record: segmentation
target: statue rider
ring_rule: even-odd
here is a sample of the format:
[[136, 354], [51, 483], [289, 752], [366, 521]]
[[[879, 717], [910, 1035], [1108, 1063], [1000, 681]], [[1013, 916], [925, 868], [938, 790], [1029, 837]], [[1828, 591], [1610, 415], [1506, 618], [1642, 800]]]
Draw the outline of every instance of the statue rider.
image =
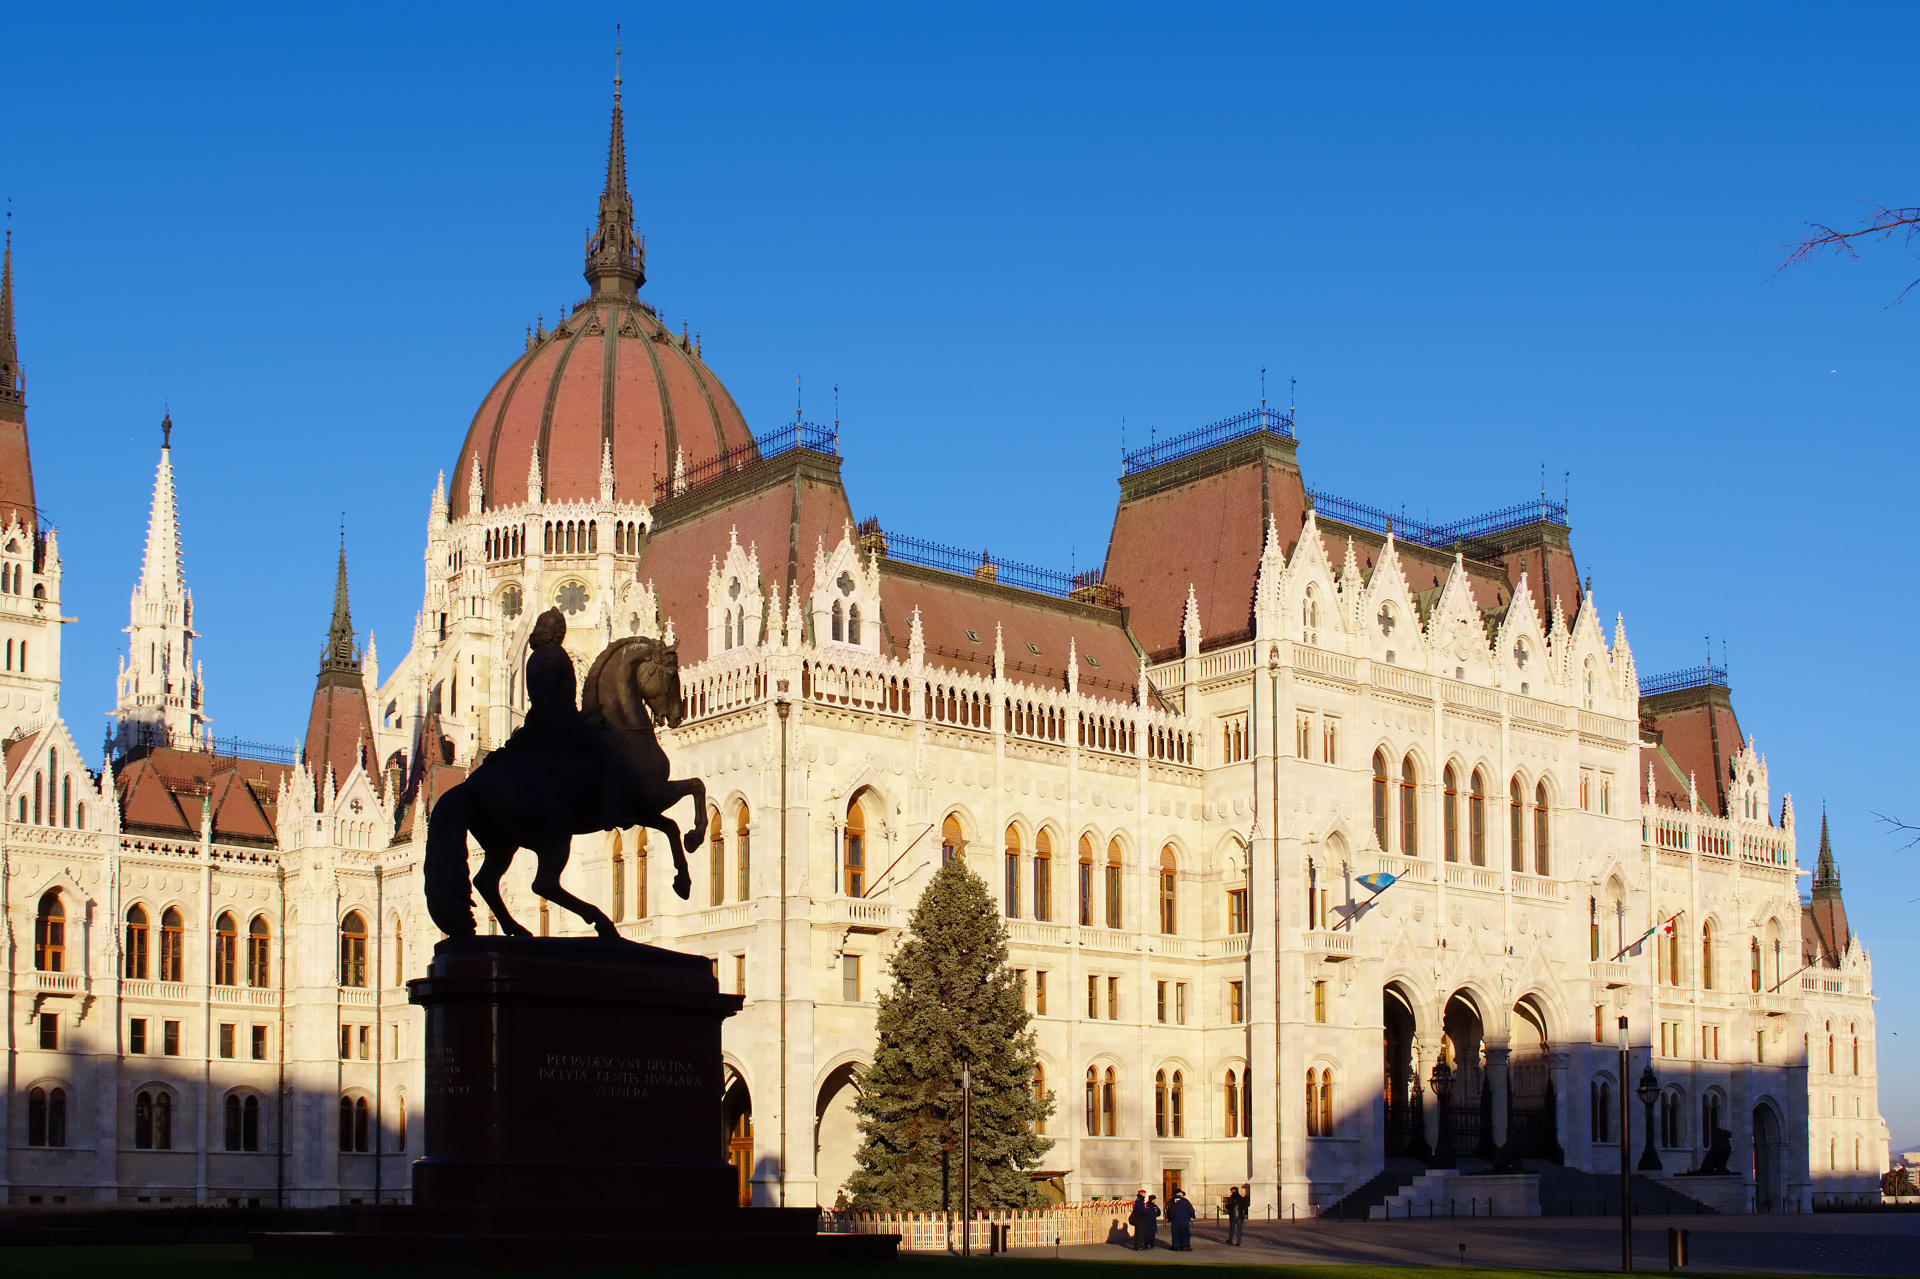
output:
[[630, 785], [629, 770], [609, 730], [594, 725], [579, 711], [575, 667], [563, 644], [566, 631], [566, 619], [558, 608], [550, 608], [538, 617], [529, 637], [530, 654], [526, 665], [525, 686], [529, 709], [522, 724], [505, 743], [502, 750], [576, 754], [584, 767], [597, 761], [603, 776], [597, 829], [611, 829], [619, 823], [621, 797]]

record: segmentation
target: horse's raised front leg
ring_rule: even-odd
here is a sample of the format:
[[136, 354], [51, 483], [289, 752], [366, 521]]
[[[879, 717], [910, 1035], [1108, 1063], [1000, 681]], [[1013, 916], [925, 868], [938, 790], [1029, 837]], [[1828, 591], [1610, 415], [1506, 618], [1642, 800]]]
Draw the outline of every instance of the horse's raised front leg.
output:
[[682, 798], [692, 795], [694, 802], [695, 821], [685, 836], [685, 851], [691, 853], [697, 850], [706, 836], [707, 793], [703, 782], [696, 777], [682, 781], [669, 780], [666, 786], [667, 793], [671, 796], [663, 806], [663, 810], [674, 806]]
[[551, 845], [537, 849], [538, 866], [532, 885], [534, 891], [547, 900], [561, 905], [592, 924], [602, 940], [621, 940], [617, 927], [609, 916], [598, 907], [572, 894], [562, 886], [562, 875], [570, 857], [571, 839], [562, 836]]
[[500, 927], [508, 936], [533, 936], [531, 932], [511, 916], [499, 892], [499, 883], [517, 851], [517, 846], [506, 844], [482, 844], [485, 854], [481, 868], [473, 875], [473, 886], [487, 904]]
[[672, 886], [676, 895], [684, 900], [690, 898], [691, 878], [685, 856], [682, 851], [681, 832], [676, 822], [662, 814], [655, 814], [643, 819], [641, 824], [658, 831], [666, 837], [667, 846], [672, 856], [676, 871]]

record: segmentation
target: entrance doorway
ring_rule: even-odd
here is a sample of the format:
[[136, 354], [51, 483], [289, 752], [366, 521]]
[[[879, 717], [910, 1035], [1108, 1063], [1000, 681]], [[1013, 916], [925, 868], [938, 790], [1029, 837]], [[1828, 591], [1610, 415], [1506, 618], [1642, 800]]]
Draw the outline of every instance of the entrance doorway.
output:
[[1182, 1189], [1182, 1169], [1163, 1168], [1161, 1204], [1163, 1217], [1172, 1202], [1175, 1192]]
[[735, 1170], [738, 1204], [744, 1208], [752, 1203], [753, 1136], [750, 1095], [744, 1081], [736, 1077], [724, 1095], [723, 1110], [725, 1157]]
[[1754, 1108], [1752, 1116], [1753, 1173], [1755, 1184], [1755, 1210], [1761, 1212], [1780, 1211], [1783, 1197], [1779, 1183], [1783, 1166], [1780, 1120], [1770, 1104], [1763, 1102]]

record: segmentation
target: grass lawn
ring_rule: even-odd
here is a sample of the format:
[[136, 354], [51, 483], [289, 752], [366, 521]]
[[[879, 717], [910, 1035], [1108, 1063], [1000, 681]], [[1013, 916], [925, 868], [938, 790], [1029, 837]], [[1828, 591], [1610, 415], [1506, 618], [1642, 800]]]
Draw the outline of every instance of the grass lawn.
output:
[[[990, 1269], [998, 1279], [1105, 1279], [1149, 1265], [1163, 1279], [1168, 1269], [1182, 1270], [1182, 1279], [1423, 1279], [1524, 1279], [1535, 1276], [1563, 1279], [1592, 1279], [1592, 1271], [1494, 1270], [1448, 1267], [1285, 1266], [1152, 1262], [1130, 1259], [1084, 1261], [1007, 1257], [963, 1259], [943, 1256], [905, 1255], [892, 1270], [904, 1279], [959, 1279], [960, 1270]], [[247, 1245], [110, 1245], [0, 1248], [0, 1270], [15, 1275], [55, 1275], [62, 1279], [125, 1279], [131, 1273], [146, 1279], [258, 1279], [262, 1272], [252, 1263]], [[643, 1273], [659, 1279], [710, 1274], [728, 1267], [635, 1267], [631, 1270], [528, 1269], [492, 1272], [502, 1275], [570, 1277]], [[282, 1272], [303, 1279], [378, 1279], [384, 1275], [414, 1274], [415, 1269], [369, 1267], [288, 1267]], [[782, 1279], [848, 1279], [847, 1267], [797, 1266], [775, 1270]], [[1690, 1272], [1690, 1279], [1748, 1279], [1752, 1276], [1724, 1276]]]

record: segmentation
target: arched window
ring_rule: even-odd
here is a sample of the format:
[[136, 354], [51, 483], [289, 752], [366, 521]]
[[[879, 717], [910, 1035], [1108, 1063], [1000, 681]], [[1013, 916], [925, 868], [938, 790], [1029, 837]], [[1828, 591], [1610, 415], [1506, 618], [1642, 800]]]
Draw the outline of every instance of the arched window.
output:
[[1604, 1077], [1598, 1077], [1590, 1084], [1590, 1122], [1591, 1140], [1596, 1143], [1606, 1143], [1612, 1141], [1611, 1130], [1613, 1107], [1610, 1081]]
[[1223, 1135], [1228, 1138], [1236, 1138], [1240, 1136], [1239, 1082], [1235, 1070], [1229, 1069], [1225, 1072], [1224, 1095]]
[[1018, 918], [1020, 911], [1020, 899], [1021, 893], [1020, 872], [1021, 849], [1017, 827], [1009, 825], [1005, 832], [1004, 873], [1004, 909], [1008, 918]]
[[845, 894], [850, 897], [861, 898], [865, 889], [864, 860], [864, 843], [866, 828], [864, 809], [860, 800], [856, 798], [848, 806], [845, 832], [844, 875]]
[[942, 823], [941, 865], [946, 865], [964, 852], [965, 842], [962, 828], [957, 815], [949, 813]]
[[1373, 770], [1372, 795], [1374, 833], [1377, 847], [1385, 851], [1389, 846], [1389, 785], [1386, 760], [1383, 752], [1376, 750], [1372, 758]]
[[1714, 990], [1713, 945], [1713, 928], [1710, 920], [1703, 923], [1701, 938], [1701, 965], [1700, 976], [1702, 989]]
[[161, 914], [160, 931], [159, 959], [157, 977], [160, 981], [178, 983], [183, 981], [184, 961], [184, 918], [177, 908], [170, 907]]
[[143, 907], [137, 904], [128, 909], [126, 916], [126, 931], [123, 958], [123, 978], [135, 980], [147, 980], [149, 972], [149, 916]]
[[363, 988], [367, 986], [367, 931], [364, 919], [358, 911], [350, 911], [340, 923], [339, 960], [339, 984], [343, 987]]
[[1852, 1068], [1851, 1073], [1857, 1077], [1860, 1073], [1860, 1040], [1858, 1035], [1854, 1034], [1851, 1041], [1852, 1055]]
[[831, 639], [837, 642], [844, 642], [845, 636], [845, 615], [841, 602], [837, 600], [833, 603], [831, 614]]
[[710, 809], [708, 838], [709, 850], [709, 893], [711, 906], [719, 906], [725, 901], [726, 868], [725, 829], [720, 811], [717, 807]]
[[1117, 930], [1122, 927], [1121, 878], [1121, 844], [1116, 836], [1108, 845], [1105, 884], [1106, 926]]
[[66, 1143], [67, 1095], [63, 1088], [34, 1087], [28, 1091], [27, 1122], [27, 1142], [28, 1146], [64, 1147]]
[[43, 893], [38, 905], [35, 924], [35, 970], [49, 972], [63, 972], [65, 949], [65, 909], [58, 889]]
[[1751, 937], [1750, 942], [1750, 983], [1752, 992], [1761, 992], [1763, 983], [1762, 970], [1762, 953], [1758, 937]]
[[1712, 1147], [1715, 1132], [1722, 1127], [1721, 1118], [1721, 1100], [1718, 1093], [1709, 1092], [1703, 1096], [1701, 1106], [1702, 1123], [1701, 1144], [1703, 1149]]
[[735, 813], [736, 873], [737, 900], [744, 902], [749, 901], [752, 895], [750, 838], [750, 816], [746, 804], [738, 804]]
[[[1036, 1103], [1044, 1106], [1047, 1096], [1045, 1081], [1044, 1065], [1036, 1060], [1032, 1085], [1032, 1094]], [[1037, 1117], [1031, 1122], [1030, 1131], [1043, 1134], [1046, 1130], [1046, 1121], [1044, 1117]]]
[[34, 776], [33, 793], [33, 825], [43, 825], [43, 774], [37, 771]]
[[1116, 1070], [1112, 1067], [1107, 1067], [1104, 1073], [1101, 1090], [1101, 1116], [1103, 1133], [1107, 1136], [1117, 1136], [1116, 1105], [1117, 1101]]
[[217, 917], [215, 924], [215, 942], [213, 979], [215, 985], [232, 987], [237, 984], [238, 958], [237, 926], [231, 913], [223, 912]]
[[339, 1150], [343, 1153], [366, 1153], [369, 1148], [368, 1137], [369, 1117], [367, 1100], [363, 1097], [353, 1097], [342, 1095], [339, 1104]]
[[610, 852], [611, 908], [609, 912], [611, 918], [616, 922], [624, 920], [626, 892], [626, 862], [622, 852], [623, 832], [615, 829], [612, 833]]
[[1400, 799], [1400, 851], [1402, 855], [1410, 858], [1418, 856], [1417, 774], [1415, 764], [1410, 754], [1403, 758], [1401, 770]]
[[394, 915], [392, 935], [393, 941], [393, 983], [396, 988], [405, 984], [405, 942], [404, 929], [400, 916]]
[[1511, 869], [1517, 873], [1525, 872], [1525, 809], [1521, 781], [1517, 775], [1510, 780], [1510, 847]]
[[1084, 1102], [1086, 1131], [1088, 1136], [1099, 1136], [1098, 1081], [1096, 1068], [1090, 1066], [1086, 1073]]
[[1536, 784], [1534, 800], [1534, 873], [1544, 877], [1550, 875], [1549, 838], [1549, 816], [1546, 787], [1543, 780]]
[[1453, 765], [1447, 765], [1443, 774], [1443, 853], [1446, 861], [1457, 863], [1459, 856], [1457, 798], [1457, 779]]
[[1324, 1137], [1333, 1137], [1335, 1133], [1334, 1127], [1331, 1070], [1329, 1068], [1321, 1070], [1318, 1097], [1320, 1135]]
[[249, 924], [247, 947], [247, 981], [249, 986], [255, 988], [268, 988], [271, 984], [270, 926], [264, 916], [256, 916]]
[[1156, 1071], [1154, 1098], [1155, 1120], [1155, 1136], [1163, 1138], [1169, 1136], [1168, 1121], [1168, 1093], [1166, 1071]]
[[163, 1089], [142, 1089], [135, 1098], [134, 1144], [137, 1149], [169, 1150], [173, 1148], [171, 1127], [172, 1111], [172, 1095]]
[[1033, 915], [1036, 920], [1047, 921], [1051, 920], [1051, 848], [1050, 839], [1045, 829], [1036, 833], [1033, 872]]
[[1485, 784], [1483, 775], [1477, 768], [1472, 776], [1469, 803], [1469, 835], [1472, 865], [1486, 866], [1486, 843]]
[[1172, 1076], [1169, 1094], [1169, 1109], [1170, 1135], [1175, 1138], [1184, 1138], [1184, 1090], [1183, 1075], [1181, 1071], [1175, 1070]]
[[734, 647], [733, 624], [732, 614], [730, 610], [723, 610], [723, 649], [730, 649]]
[[1594, 709], [1597, 679], [1594, 660], [1590, 656], [1584, 664], [1583, 683], [1583, 693], [1585, 708], [1589, 710]]
[[1836, 1073], [1835, 1037], [1831, 1032], [1831, 1023], [1829, 1023], [1829, 1032], [1827, 1036], [1827, 1073], [1832, 1074]]
[[1081, 926], [1091, 926], [1093, 915], [1093, 846], [1089, 836], [1083, 835], [1079, 842], [1078, 877], [1078, 921]]
[[224, 1146], [227, 1151], [258, 1151], [260, 1106], [257, 1096], [233, 1093], [226, 1097], [224, 1105]]
[[1165, 936], [1177, 933], [1177, 865], [1172, 847], [1168, 846], [1162, 850], [1159, 874], [1160, 930]]
[[847, 634], [847, 642], [856, 645], [861, 644], [861, 617], [859, 608], [857, 604], [849, 606]]
[[587, 545], [586, 550], [590, 553], [597, 553], [597, 521], [588, 521], [586, 528]]
[[1679, 1148], [1684, 1141], [1683, 1101], [1679, 1092], [1668, 1090], [1661, 1094], [1659, 1102], [1658, 1131], [1660, 1145], [1665, 1148]]
[[1317, 588], [1310, 583], [1305, 589], [1301, 606], [1302, 628], [1301, 642], [1317, 644], [1318, 610]]
[[61, 794], [62, 798], [61, 809], [62, 819], [61, 823], [63, 827], [72, 828], [72, 811], [71, 776], [61, 778]]

